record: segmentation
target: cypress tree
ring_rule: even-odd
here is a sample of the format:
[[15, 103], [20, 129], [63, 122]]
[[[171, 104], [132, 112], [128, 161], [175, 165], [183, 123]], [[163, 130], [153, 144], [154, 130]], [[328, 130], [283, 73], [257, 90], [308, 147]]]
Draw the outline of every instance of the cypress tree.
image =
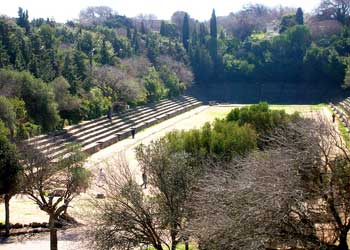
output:
[[136, 27], [135, 26], [133, 36], [132, 45], [134, 49], [135, 53], [138, 53], [140, 49], [139, 42], [139, 35]]
[[296, 14], [296, 23], [299, 25], [304, 25], [304, 16], [302, 8], [298, 8]]
[[210, 21], [210, 37], [211, 35], [210, 45], [209, 52], [210, 50], [210, 55], [215, 66], [216, 64], [217, 66], [217, 49], [218, 51], [217, 44], [217, 22], [216, 18], [215, 9], [213, 9], [212, 15]]
[[161, 22], [160, 31], [160, 35], [165, 36], [166, 34], [165, 26], [165, 22], [163, 21]]
[[146, 34], [147, 33], [146, 28], [143, 20], [141, 23], [141, 28], [140, 32], [143, 34]]
[[187, 52], [188, 52], [189, 48], [190, 31], [189, 22], [189, 17], [187, 13], [185, 13], [184, 20], [183, 20], [182, 37], [183, 45]]

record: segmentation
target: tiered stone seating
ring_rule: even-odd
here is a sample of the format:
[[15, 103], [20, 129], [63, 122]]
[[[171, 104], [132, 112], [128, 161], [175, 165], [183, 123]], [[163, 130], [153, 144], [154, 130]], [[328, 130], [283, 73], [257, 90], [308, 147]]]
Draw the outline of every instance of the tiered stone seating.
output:
[[67, 145], [70, 143], [79, 143], [85, 153], [92, 154], [121, 140], [125, 139], [131, 135], [131, 129], [134, 128], [138, 131], [156, 124], [175, 116], [202, 105], [202, 103], [193, 97], [185, 96], [169, 100], [164, 100], [158, 103], [135, 108], [121, 114], [114, 114], [112, 117], [112, 122], [106, 117], [84, 122], [78, 125], [68, 127], [61, 131], [55, 132], [54, 134], [42, 135], [27, 140], [27, 143], [35, 147], [52, 160], [56, 160], [61, 157], [65, 157], [67, 153]]
[[338, 105], [336, 105], [332, 103], [330, 103], [330, 106], [333, 112], [337, 115], [339, 119], [343, 124], [348, 131], [350, 130], [350, 124], [349, 120], [350, 108], [349, 98], [347, 98], [347, 99], [343, 101], [338, 103]]

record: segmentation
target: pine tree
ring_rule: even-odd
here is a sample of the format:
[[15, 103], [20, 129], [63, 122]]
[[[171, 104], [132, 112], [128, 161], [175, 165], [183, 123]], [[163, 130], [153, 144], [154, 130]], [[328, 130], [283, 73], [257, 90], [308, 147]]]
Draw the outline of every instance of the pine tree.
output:
[[304, 25], [304, 16], [302, 8], [298, 8], [296, 14], [296, 23], [299, 25]]
[[186, 13], [185, 13], [183, 22], [182, 35], [182, 39], [183, 45], [187, 52], [188, 52], [189, 48], [190, 33], [189, 18], [188, 14]]

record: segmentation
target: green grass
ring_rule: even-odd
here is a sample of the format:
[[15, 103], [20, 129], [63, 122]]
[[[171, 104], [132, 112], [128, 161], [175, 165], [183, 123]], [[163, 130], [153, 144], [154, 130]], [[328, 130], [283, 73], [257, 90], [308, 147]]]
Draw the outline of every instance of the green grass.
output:
[[342, 136], [345, 141], [347, 148], [350, 148], [350, 138], [349, 134], [347, 130], [341, 121], [338, 122], [339, 126], [339, 130]]

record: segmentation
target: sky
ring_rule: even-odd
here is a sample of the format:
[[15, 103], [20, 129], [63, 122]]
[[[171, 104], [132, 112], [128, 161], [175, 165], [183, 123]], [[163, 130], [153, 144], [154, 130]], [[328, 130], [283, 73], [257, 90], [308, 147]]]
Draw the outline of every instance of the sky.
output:
[[295, 7], [302, 7], [305, 12], [310, 12], [319, 5], [320, 0], [243, 0], [157, 0], [0, 0], [0, 13], [12, 17], [17, 17], [18, 6], [28, 10], [30, 19], [35, 18], [52, 18], [59, 22], [63, 22], [78, 18], [80, 10], [90, 6], [109, 6], [120, 14], [132, 17], [142, 14], [154, 14], [160, 19], [169, 20], [174, 11], [181, 10], [188, 12], [190, 16], [201, 21], [209, 19], [213, 8], [215, 8], [217, 16], [223, 16], [227, 15], [231, 12], [236, 12], [246, 5], [252, 3], [258, 3], [273, 7], [281, 5]]

